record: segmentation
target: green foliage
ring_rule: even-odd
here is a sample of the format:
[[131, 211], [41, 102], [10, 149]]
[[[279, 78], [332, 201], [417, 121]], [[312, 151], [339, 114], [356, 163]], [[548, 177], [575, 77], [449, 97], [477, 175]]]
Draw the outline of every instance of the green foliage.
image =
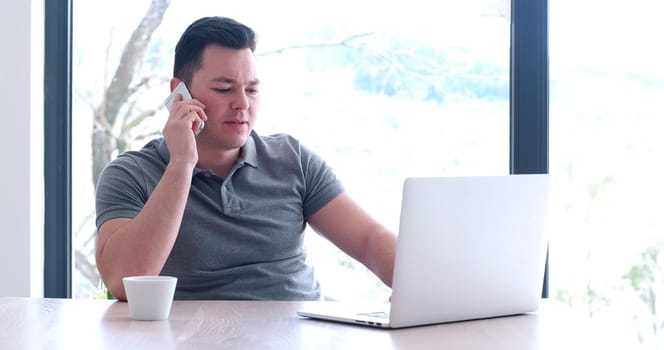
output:
[[664, 325], [660, 315], [658, 315], [658, 292], [664, 290], [664, 281], [659, 263], [659, 256], [664, 248], [664, 242], [660, 241], [648, 247], [640, 254], [638, 262], [630, 267], [627, 272], [623, 275], [623, 279], [627, 280], [631, 289], [636, 293], [648, 312], [648, 315], [639, 315], [637, 312], [634, 317], [637, 323], [645, 323], [644, 328], [648, 334], [638, 331], [638, 337], [641, 342], [647, 341], [647, 335], [651, 335], [655, 337], [659, 336]]
[[90, 294], [92, 299], [101, 300], [112, 300], [116, 299], [111, 293], [108, 289], [103, 282], [100, 282], [98, 287], [93, 290]]

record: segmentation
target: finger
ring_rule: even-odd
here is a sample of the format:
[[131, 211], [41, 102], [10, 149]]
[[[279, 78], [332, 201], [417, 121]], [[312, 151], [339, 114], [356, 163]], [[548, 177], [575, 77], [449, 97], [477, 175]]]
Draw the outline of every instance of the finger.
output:
[[194, 99], [183, 99], [181, 95], [180, 94], [180, 98], [179, 102], [182, 102], [181, 105], [188, 106], [196, 106], [202, 109], [205, 109], [206, 107], [203, 103], [198, 100]]
[[205, 107], [201, 102], [193, 99], [187, 100], [183, 100], [182, 95], [178, 94], [174, 98], [172, 102], [171, 113], [172, 116], [180, 116], [180, 118], [187, 114], [191, 112], [202, 113]]
[[193, 107], [191, 108], [190, 108], [188, 113], [194, 113], [197, 119], [198, 119], [203, 122], [207, 121], [208, 119], [208, 117], [205, 112], [203, 108], [197, 108]]
[[194, 114], [194, 119], [192, 122], [192, 130], [196, 136], [197, 135], [203, 130], [205, 124], [203, 119], [202, 119], [196, 114]]
[[205, 106], [198, 101], [194, 100], [186, 100], [184, 101], [174, 102], [174, 105], [177, 110], [176, 113], [180, 115], [182, 119], [183, 118], [188, 115], [193, 113], [199, 116], [202, 120], [207, 120], [207, 116], [204, 111]]
[[205, 122], [203, 120], [199, 120], [198, 124], [195, 129], [194, 132], [194, 133], [196, 136], [199, 135], [204, 128], [205, 126]]

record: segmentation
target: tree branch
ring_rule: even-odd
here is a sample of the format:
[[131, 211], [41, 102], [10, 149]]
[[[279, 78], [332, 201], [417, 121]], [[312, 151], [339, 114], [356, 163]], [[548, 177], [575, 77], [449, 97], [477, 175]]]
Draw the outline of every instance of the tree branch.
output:
[[313, 48], [328, 47], [343, 46], [354, 47], [350, 44], [354, 41], [363, 37], [370, 36], [374, 34], [373, 32], [367, 32], [369, 33], [364, 33], [353, 35], [342, 40], [337, 42], [324, 43], [320, 43], [304, 44], [287, 46], [276, 50], [263, 52], [256, 55], [261, 56], [266, 56], [274, 54], [281, 54], [288, 50]]

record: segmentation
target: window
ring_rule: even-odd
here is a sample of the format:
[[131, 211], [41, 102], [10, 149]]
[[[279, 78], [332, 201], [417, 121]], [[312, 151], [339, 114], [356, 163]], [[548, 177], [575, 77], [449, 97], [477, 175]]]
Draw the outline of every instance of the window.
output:
[[663, 295], [662, 262], [664, 222], [662, 218], [664, 189], [661, 162], [664, 146], [660, 133], [663, 125], [661, 102], [664, 91], [664, 74], [660, 64], [664, 61], [664, 51], [659, 43], [664, 35], [664, 25], [658, 15], [664, 11], [664, 2], [643, 0], [621, 2], [556, 0], [550, 3], [550, 59], [551, 173], [557, 176], [556, 209], [550, 251], [550, 295], [565, 302], [609, 328], [614, 336], [630, 344], [638, 342], [649, 348], [661, 348], [664, 338], [662, 331], [663, 312], [661, 302]]
[[[393, 231], [397, 232], [402, 179], [415, 175], [505, 174], [509, 172], [509, 118], [510, 6], [509, 1], [437, 2], [435, 11], [421, 10], [434, 6], [428, 1], [402, 2], [322, 2], [288, 1], [262, 3], [260, 11], [241, 3], [198, 2], [194, 8], [186, 1], [173, 1], [164, 12], [163, 20], [156, 26], [128, 85], [140, 87], [116, 108], [102, 105], [104, 90], [112, 83], [127, 40], [150, 7], [160, 1], [143, 1], [95, 3], [76, 2], [73, 30], [73, 82], [72, 143], [73, 155], [72, 224], [75, 258], [74, 297], [92, 297], [98, 293], [99, 282], [94, 263], [94, 177], [99, 165], [116, 156], [119, 150], [136, 149], [159, 133], [167, 115], [161, 104], [168, 93], [173, 48], [183, 29], [196, 18], [217, 14], [232, 17], [252, 26], [260, 36], [257, 54], [261, 76], [263, 100], [257, 128], [258, 133], [288, 132], [300, 139], [332, 165], [352, 196]], [[371, 274], [314, 234], [308, 234], [308, 248], [326, 293], [333, 298], [385, 300], [389, 294]]]

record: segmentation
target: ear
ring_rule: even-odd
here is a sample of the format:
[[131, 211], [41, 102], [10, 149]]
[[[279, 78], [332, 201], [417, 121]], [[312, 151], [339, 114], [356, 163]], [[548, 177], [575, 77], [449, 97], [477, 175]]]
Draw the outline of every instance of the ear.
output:
[[172, 77], [170, 81], [170, 91], [172, 92], [175, 88], [182, 80], [178, 79], [180, 78]]

